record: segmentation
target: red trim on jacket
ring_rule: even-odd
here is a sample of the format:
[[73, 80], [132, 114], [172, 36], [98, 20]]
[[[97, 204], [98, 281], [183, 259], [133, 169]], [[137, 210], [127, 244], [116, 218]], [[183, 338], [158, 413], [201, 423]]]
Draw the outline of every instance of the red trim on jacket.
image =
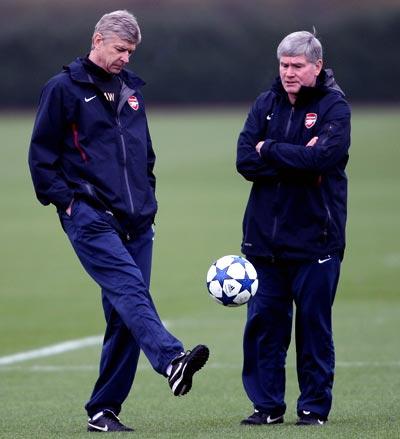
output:
[[80, 154], [83, 161], [87, 163], [88, 159], [87, 155], [83, 149], [79, 142], [79, 135], [77, 126], [74, 122], [72, 125], [73, 138], [75, 147], [77, 148]]

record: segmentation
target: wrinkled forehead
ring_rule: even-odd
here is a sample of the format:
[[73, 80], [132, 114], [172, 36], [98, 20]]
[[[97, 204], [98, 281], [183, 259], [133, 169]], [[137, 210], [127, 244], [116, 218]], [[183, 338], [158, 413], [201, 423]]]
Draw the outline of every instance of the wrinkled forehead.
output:
[[305, 55], [301, 55], [291, 56], [282, 55], [280, 58], [280, 64], [291, 65], [306, 65], [310, 63], [310, 62], [306, 57]]
[[122, 39], [119, 35], [114, 32], [104, 32], [102, 35], [105, 42], [115, 44], [124, 44], [126, 45], [133, 44], [133, 42], [126, 40]]
[[107, 44], [113, 45], [117, 45], [124, 48], [129, 50], [130, 49], [134, 48], [136, 45], [132, 42], [122, 39], [117, 33], [113, 32], [107, 32], [102, 35], [103, 37], [104, 42]]

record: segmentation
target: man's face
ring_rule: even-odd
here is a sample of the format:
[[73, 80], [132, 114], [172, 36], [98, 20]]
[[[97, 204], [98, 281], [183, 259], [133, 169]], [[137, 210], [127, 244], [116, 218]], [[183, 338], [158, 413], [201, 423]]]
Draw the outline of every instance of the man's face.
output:
[[118, 74], [129, 61], [131, 55], [136, 48], [135, 44], [122, 40], [119, 36], [114, 33], [105, 37], [98, 33], [94, 35], [93, 44], [93, 48], [90, 55], [90, 59], [96, 64], [101, 67], [109, 73]]
[[291, 57], [287, 56], [282, 56], [280, 60], [279, 67], [280, 76], [283, 87], [288, 94], [289, 98], [293, 98], [299, 93], [301, 86], [306, 86], [311, 87], [315, 86], [317, 77], [321, 71], [322, 65], [322, 60], [319, 60], [315, 63], [308, 62], [304, 55]]

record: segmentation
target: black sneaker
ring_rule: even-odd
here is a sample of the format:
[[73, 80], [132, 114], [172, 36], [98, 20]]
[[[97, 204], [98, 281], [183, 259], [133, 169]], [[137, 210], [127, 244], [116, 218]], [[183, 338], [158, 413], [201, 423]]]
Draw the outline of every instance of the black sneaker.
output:
[[203, 345], [198, 345], [192, 350], [184, 353], [172, 360], [171, 364], [172, 368], [168, 380], [169, 385], [172, 391], [175, 396], [181, 396], [189, 392], [192, 386], [192, 379], [194, 374], [202, 368], [207, 361], [209, 356], [209, 350], [207, 346]]
[[299, 426], [308, 425], [323, 425], [328, 421], [319, 415], [309, 411], [303, 410], [299, 416], [298, 420], [295, 424]]
[[133, 429], [126, 426], [121, 423], [119, 419], [111, 410], [106, 409], [98, 413], [88, 420], [88, 425], [87, 430], [90, 432], [104, 432], [127, 431], [134, 431]]
[[241, 425], [265, 425], [265, 424], [269, 425], [280, 424], [284, 422], [284, 419], [283, 415], [277, 416], [262, 412], [261, 412], [256, 409], [252, 415], [251, 415], [247, 418], [241, 421]]

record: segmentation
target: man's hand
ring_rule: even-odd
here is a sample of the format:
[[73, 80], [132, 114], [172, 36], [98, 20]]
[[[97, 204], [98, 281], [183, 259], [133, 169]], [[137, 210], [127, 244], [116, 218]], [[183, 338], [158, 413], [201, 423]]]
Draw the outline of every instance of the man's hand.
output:
[[264, 144], [264, 141], [260, 141], [260, 143], [259, 141], [255, 147], [256, 150], [259, 155], [261, 155], [261, 149]]
[[317, 142], [318, 141], [318, 137], [316, 136], [314, 137], [307, 143], [306, 147], [313, 147]]
[[72, 199], [67, 209], [66, 210], [67, 215], [70, 216], [71, 216], [72, 206], [74, 202], [74, 199]]

